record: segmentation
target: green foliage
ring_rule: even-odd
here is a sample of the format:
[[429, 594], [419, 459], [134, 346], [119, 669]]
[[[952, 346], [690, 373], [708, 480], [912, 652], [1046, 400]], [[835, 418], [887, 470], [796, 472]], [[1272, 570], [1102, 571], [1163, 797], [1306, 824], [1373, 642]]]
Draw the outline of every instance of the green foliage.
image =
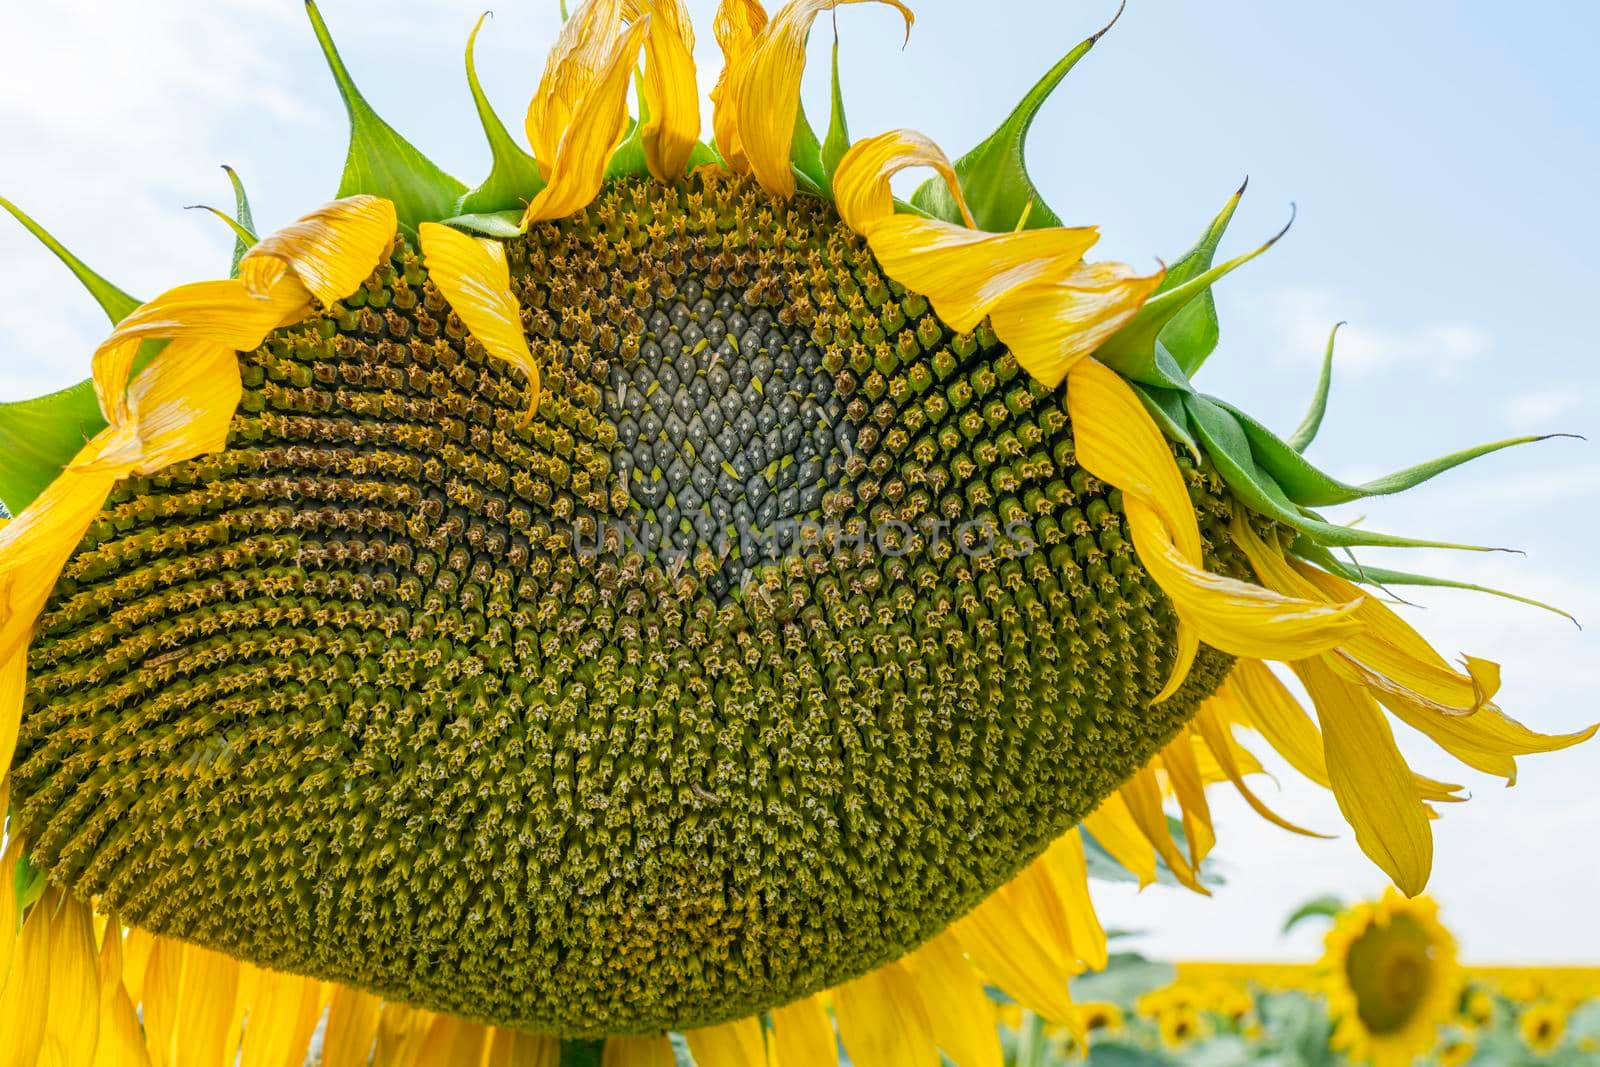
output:
[[443, 172], [374, 111], [357, 88], [336, 47], [314, 0], [306, 0], [306, 9], [350, 120], [350, 141], [346, 162], [336, 195], [342, 197], [365, 193], [385, 197], [394, 202], [401, 227], [414, 237], [419, 222], [442, 219], [458, 214], [456, 207], [467, 190], [464, 184]]
[[253, 215], [245, 188], [238, 174], [231, 166], [224, 164], [223, 169], [227, 173], [235, 195], [235, 215], [233, 220], [242, 232], [236, 232], [236, 240], [230, 267], [229, 278], [238, 278], [240, 261], [255, 242]]
[[537, 163], [511, 136], [487, 99], [475, 69], [474, 52], [476, 40], [485, 20], [493, 13], [484, 12], [469, 36], [465, 52], [465, 66], [470, 92], [492, 154], [491, 172], [479, 186], [463, 195], [455, 206], [455, 215], [473, 215], [515, 209], [526, 204], [545, 184]]
[[[1221, 335], [1213, 293], [1208, 286], [1178, 311], [1159, 332], [1158, 340], [1187, 376], [1194, 375], [1215, 349]], [[1212, 267], [1216, 251], [1247, 186], [1242, 185], [1203, 233], [1195, 247], [1175, 261], [1167, 270], [1157, 294], [1176, 288], [1202, 275]]]
[[1340, 898], [1330, 895], [1325, 895], [1305, 901], [1289, 915], [1285, 921], [1282, 931], [1285, 935], [1290, 932], [1303, 921], [1313, 918], [1321, 918], [1332, 919], [1337, 917], [1345, 907]]

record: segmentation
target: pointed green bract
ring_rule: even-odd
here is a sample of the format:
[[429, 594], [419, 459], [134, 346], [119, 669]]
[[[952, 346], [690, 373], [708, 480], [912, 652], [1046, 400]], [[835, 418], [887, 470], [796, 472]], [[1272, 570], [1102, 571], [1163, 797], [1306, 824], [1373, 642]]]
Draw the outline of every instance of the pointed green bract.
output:
[[828, 196], [829, 183], [822, 160], [822, 146], [806, 114], [803, 104], [797, 110], [794, 135], [791, 144], [791, 159], [799, 188], [818, 196]]
[[93, 384], [86, 380], [66, 389], [45, 396], [0, 405], [0, 483], [0, 501], [13, 516], [32, 502], [56, 477], [83, 445], [106, 425]]
[[642, 140], [642, 127], [648, 116], [647, 111], [641, 106], [642, 115], [638, 120], [630, 119], [627, 131], [608, 160], [605, 172], [605, 181], [612, 181], [623, 178], [644, 178], [650, 174]]
[[462, 230], [487, 236], [508, 239], [518, 236], [522, 233], [521, 221], [524, 213], [520, 208], [505, 211], [459, 215], [443, 220], [444, 223]]
[[1184, 445], [1197, 462], [1202, 458], [1201, 451], [1187, 425], [1187, 416], [1182, 403], [1181, 392], [1134, 382], [1130, 383], [1135, 393], [1168, 439]]
[[[1192, 377], [1216, 348], [1221, 333], [1213, 293], [1207, 288], [1174, 316], [1157, 336], [1186, 375]], [[1217, 249], [1247, 186], [1247, 180], [1230, 199], [1193, 248], [1173, 263], [1157, 290], [1157, 294], [1177, 287], [1210, 269]]]
[[820, 159], [823, 175], [831, 191], [832, 178], [840, 162], [850, 147], [850, 139], [839, 73], [839, 41], [836, 36], [832, 51], [832, 86], [830, 119], [827, 133], [820, 149]]
[[1445, 548], [1470, 551], [1494, 551], [1492, 548], [1409, 538], [1326, 522], [1292, 502], [1275, 480], [1257, 464], [1244, 428], [1230, 410], [1199, 394], [1189, 393], [1182, 397], [1188, 420], [1204, 450], [1233, 493], [1253, 512], [1293, 528], [1321, 545], [1345, 547], [1366, 546]]
[[1288, 445], [1297, 452], [1303, 453], [1315, 439], [1324, 418], [1329, 398], [1335, 341], [1339, 330], [1345, 323], [1341, 322], [1334, 325], [1330, 332], [1320, 370], [1317, 388], [1307, 412], [1299, 425], [1287, 440]]
[[536, 161], [517, 144], [495, 112], [486, 97], [475, 69], [474, 49], [477, 37], [490, 13], [486, 11], [479, 19], [468, 39], [465, 54], [466, 73], [471, 94], [492, 153], [492, 167], [489, 175], [478, 187], [462, 196], [456, 208], [457, 214], [473, 214], [506, 210], [526, 204], [545, 184]]
[[6, 198], [0, 196], [0, 205], [59, 259], [74, 275], [100, 306], [114, 325], [142, 303], [108, 281], [90, 268], [66, 248], [43, 227]]
[[[1067, 74], [1112, 26], [1108, 25], [1072, 49], [1040, 79], [994, 133], [953, 164], [978, 229], [1008, 233], [1022, 222], [1025, 228], [1061, 226], [1063, 221], [1045, 202], [1026, 171], [1025, 154], [1027, 136], [1038, 111]], [[934, 218], [954, 223], [963, 222], [958, 204], [942, 178], [936, 176], [920, 185], [913, 195], [911, 203]]]
[[256, 243], [258, 239], [255, 234], [225, 212], [212, 205], [187, 205], [185, 210], [202, 210], [210, 213], [227, 226], [235, 236], [235, 256], [230, 274], [230, 278], [237, 278], [238, 264], [243, 257], [242, 249], [246, 251]]
[[236, 207], [234, 219], [243, 233], [237, 235], [230, 271], [230, 278], [238, 278], [239, 265], [245, 255], [255, 242], [253, 217], [246, 191], [242, 182], [237, 173], [231, 166], [224, 164], [222, 169], [227, 173], [235, 195]]
[[457, 214], [456, 205], [467, 189], [464, 184], [443, 172], [374, 112], [356, 87], [313, 0], [306, 0], [306, 9], [349, 116], [351, 131], [348, 155], [336, 196], [343, 197], [364, 193], [384, 197], [393, 201], [401, 227], [414, 235], [419, 222], [442, 219]]
[[1281, 231], [1255, 250], [1192, 274], [1186, 280], [1151, 297], [1123, 327], [1095, 352], [1095, 357], [1133, 380], [1181, 391], [1190, 391], [1189, 378], [1175, 355], [1168, 349], [1164, 339], [1164, 331], [1182, 312], [1203, 296], [1209, 297], [1210, 289], [1215, 282], [1268, 250], [1287, 233], [1293, 219], [1293, 214]]

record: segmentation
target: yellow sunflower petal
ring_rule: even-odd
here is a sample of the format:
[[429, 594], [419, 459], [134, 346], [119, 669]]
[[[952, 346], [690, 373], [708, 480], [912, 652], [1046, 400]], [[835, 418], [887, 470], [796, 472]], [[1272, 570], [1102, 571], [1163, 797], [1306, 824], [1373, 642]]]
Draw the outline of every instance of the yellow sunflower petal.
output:
[[1046, 386], [1057, 386], [1069, 373], [1129, 321], [1160, 284], [1164, 274], [1140, 275], [1128, 265], [1113, 262], [1079, 263], [1061, 278], [1029, 285], [995, 307], [990, 318], [995, 332], [1013, 352], [1022, 368]]
[[766, 12], [759, 0], [720, 0], [714, 23], [714, 32], [725, 62], [710, 96], [713, 106], [713, 129], [717, 149], [730, 169], [739, 173], [748, 173], [749, 165], [738, 130], [737, 113], [731, 99], [730, 72], [741, 69], [768, 19]]
[[[548, 57], [545, 69], [529, 105], [524, 128], [536, 160], [547, 180], [560, 153], [561, 142], [573, 126], [584, 97], [605, 76], [622, 16], [622, 0], [585, 0], [567, 18]], [[606, 135], [614, 145], [626, 126], [627, 116], [625, 107], [620, 115], [611, 115], [611, 128], [595, 132]]]
[[417, 1063], [418, 1055], [431, 1027], [434, 1016], [431, 1012], [398, 1003], [384, 1003], [380, 1012], [377, 1042], [374, 1049], [372, 1067], [412, 1067]]
[[[48, 908], [35, 906], [28, 913], [16, 943], [12, 964], [0, 991], [0, 1063], [15, 1067], [32, 1067], [37, 1061], [44, 1045], [52, 979], [50, 954], [52, 934]], [[13, 887], [8, 884], [0, 889], [10, 893]]]
[[1423, 891], [1432, 864], [1432, 839], [1427, 817], [1409, 769], [1399, 751], [1385, 717], [1371, 696], [1364, 690], [1341, 679], [1319, 657], [1292, 665], [1310, 694], [1322, 727], [1326, 760], [1332, 791], [1362, 850], [1392, 878], [1398, 888], [1409, 897]]
[[907, 969], [898, 963], [890, 963], [836, 988], [834, 992], [834, 1009], [841, 1041], [852, 1062], [860, 1067], [931, 1067], [939, 1061], [926, 1008], [923, 1004], [915, 981]]
[[1222, 770], [1251, 808], [1264, 818], [1282, 828], [1303, 836], [1329, 837], [1303, 828], [1279, 816], [1260, 800], [1248, 786], [1235, 757], [1236, 742], [1208, 704], [1203, 704], [1193, 720], [1193, 727], [1205, 742]]
[[769, 1051], [770, 1067], [804, 1067], [838, 1064], [837, 1039], [821, 996], [817, 994], [774, 1009], [770, 1012], [772, 1025]]
[[561, 1056], [561, 1042], [553, 1036], [499, 1028], [492, 1028], [482, 1067], [559, 1067]]
[[439, 1014], [434, 1017], [417, 1057], [417, 1067], [480, 1067], [487, 1051], [489, 1033], [484, 1026], [452, 1015]]
[[1376, 696], [1392, 714], [1427, 736], [1447, 752], [1470, 767], [1505, 778], [1509, 784], [1514, 784], [1517, 776], [1514, 756], [1557, 751], [1587, 741], [1600, 729], [1600, 723], [1568, 734], [1550, 735], [1535, 732], [1490, 704], [1467, 716], [1443, 716], [1420, 711], [1411, 703], [1380, 692]]
[[1162, 751], [1159, 758], [1181, 810], [1183, 824], [1188, 843], [1191, 864], [1197, 868], [1215, 844], [1216, 839], [1204, 783], [1196, 755], [1193, 734], [1185, 728]]
[[324, 1002], [322, 982], [264, 969], [259, 971], [242, 1042], [239, 1067], [300, 1067], [322, 1012]]
[[1248, 717], [1249, 723], [1300, 774], [1325, 788], [1329, 787], [1321, 734], [1299, 703], [1268, 667], [1258, 661], [1239, 659], [1217, 696], [1235, 701]]
[[766, 1058], [764, 1042], [760, 1020], [752, 1017], [711, 1027], [687, 1031], [684, 1035], [696, 1063], [715, 1064], [719, 1067], [764, 1067]]
[[[841, 159], [833, 178], [835, 205], [842, 220], [856, 232], [866, 235], [877, 225], [895, 216], [895, 207], [890, 182], [894, 175], [907, 168], [925, 166], [936, 170], [947, 183], [976, 238], [988, 237], [976, 230], [952, 163], [935, 142], [916, 130], [896, 129], [855, 142]], [[911, 215], [913, 221], [929, 222]]]
[[396, 209], [390, 200], [370, 195], [356, 195], [328, 203], [294, 223], [258, 241], [239, 262], [239, 279], [248, 293], [259, 299], [266, 299], [285, 272], [293, 274], [325, 307], [350, 295], [371, 275], [393, 243], [397, 225]]
[[[16, 747], [25, 692], [27, 665], [26, 648], [19, 648], [0, 661], [0, 790], [6, 789], [9, 782], [9, 770]], [[4, 940], [12, 928], [0, 923], [0, 940]], [[5, 807], [0, 804], [0, 819], [4, 816]], [[0, 967], [0, 981], [4, 980], [4, 970]], [[8, 884], [0, 880], [0, 887]], [[11, 895], [0, 892], [0, 897]], [[6, 579], [0, 578], [0, 586]]]
[[99, 963], [91, 909], [63, 891], [52, 889], [35, 906], [47, 914], [50, 926], [48, 1008], [41, 1062], [68, 1065], [88, 1064], [92, 1062], [98, 1038], [100, 1011]]
[[[4, 990], [17, 949], [18, 939], [18, 921], [17, 896], [14, 891], [2, 891], [0, 895], [0, 990]], [[9, 890], [14, 886], [16, 868], [21, 856], [21, 842], [13, 836], [0, 853], [0, 887]], [[0, 781], [0, 813], [7, 811], [9, 789], [8, 784]], [[5, 1011], [0, 1003], [0, 1016]]]
[[1040, 945], [1010, 904], [1010, 895], [1004, 885], [976, 908], [949, 928], [968, 957], [985, 976], [1019, 1003], [1057, 1025], [1072, 1026], [1076, 1018], [1068, 991], [1068, 982], [1077, 969], [1059, 966], [1049, 950]]
[[602, 1053], [601, 1067], [675, 1067], [677, 1060], [669, 1039], [664, 1036], [629, 1036], [607, 1038]]
[[1099, 920], [1090, 895], [1086, 857], [1080, 831], [1076, 827], [1059, 838], [1046, 850], [1043, 859], [1064, 912], [1074, 953], [1092, 970], [1103, 970], [1107, 963], [1108, 955], [1106, 934]]
[[178, 1026], [175, 1067], [212, 1067], [233, 1061], [238, 1046], [228, 1047], [230, 1036], [237, 1040], [234, 1024], [240, 981], [240, 962], [226, 954], [191, 945], [185, 948], [177, 998]]
[[[862, 0], [790, 0], [764, 27], [738, 67], [728, 77], [738, 142], [756, 179], [767, 192], [784, 199], [794, 195], [795, 185], [791, 159], [791, 147], [800, 105], [800, 85], [805, 63], [805, 43], [815, 15], [844, 3], [866, 2]], [[904, 16], [908, 34], [914, 19], [911, 10], [898, 0], [874, 0], [894, 6]]]
[[1209, 896], [1209, 891], [1198, 880], [1191, 866], [1179, 851], [1166, 820], [1159, 786], [1151, 769], [1146, 766], [1134, 772], [1118, 790], [1124, 800], [1135, 823], [1181, 884], [1198, 893]]
[[184, 959], [183, 943], [168, 938], [155, 937], [142, 981], [140, 1003], [147, 1044], [154, 1067], [164, 1067], [174, 1062], [174, 1049], [178, 1020], [177, 1008], [179, 987]]
[[237, 351], [255, 349], [272, 330], [303, 318], [310, 309], [311, 294], [296, 280], [287, 277], [271, 288], [268, 299], [253, 299], [238, 280], [209, 281], [180, 285], [135, 310], [122, 320], [94, 353], [92, 364], [96, 391], [108, 422], [115, 426], [127, 420], [129, 375], [141, 343], [147, 339], [184, 338], [196, 341], [210, 341]]
[[934, 1041], [954, 1063], [964, 1067], [1003, 1067], [1003, 1053], [998, 1039], [996, 1011], [975, 971], [968, 963], [959, 943], [952, 937], [942, 934], [928, 941], [905, 959], [904, 964], [914, 978], [926, 1012]]
[[1137, 877], [1141, 888], [1155, 882], [1157, 869], [1154, 850], [1135, 822], [1126, 802], [1119, 793], [1112, 793], [1101, 801], [1100, 805], [1082, 820], [1082, 827], [1122, 866]]
[[523, 229], [535, 222], [566, 217], [589, 204], [603, 185], [606, 167], [627, 117], [627, 92], [634, 64], [654, 17], [647, 16], [634, 22], [608, 50], [606, 61], [593, 82], [587, 86], [547, 168], [547, 185], [537, 193], [522, 216]]
[[493, 356], [520, 370], [529, 381], [529, 418], [537, 409], [541, 388], [540, 372], [527, 343], [518, 302], [510, 289], [510, 276], [503, 245], [497, 241], [474, 238], [444, 225], [423, 222], [418, 231], [429, 275], [473, 337]]
[[648, 14], [653, 18], [644, 46], [646, 58], [643, 81], [643, 97], [648, 116], [640, 133], [649, 171], [658, 181], [670, 183], [681, 177], [700, 132], [700, 109], [693, 52], [695, 42], [690, 18], [682, 0], [626, 0], [625, 16], [633, 20]]
[[137, 1014], [124, 982], [123, 973], [125, 965], [122, 934], [116, 918], [112, 915], [102, 941], [99, 970], [101, 995], [99, 1034], [93, 1063], [95, 1067], [148, 1067], [149, 1057]]
[[380, 998], [349, 986], [339, 985], [332, 992], [327, 1026], [324, 1037], [322, 1067], [366, 1067], [376, 1039], [382, 1002]]
[[243, 393], [235, 351], [222, 344], [185, 338], [169, 343], [138, 376], [128, 390], [128, 421], [107, 428], [68, 466], [71, 471], [151, 474], [180, 461], [224, 449], [231, 422]]

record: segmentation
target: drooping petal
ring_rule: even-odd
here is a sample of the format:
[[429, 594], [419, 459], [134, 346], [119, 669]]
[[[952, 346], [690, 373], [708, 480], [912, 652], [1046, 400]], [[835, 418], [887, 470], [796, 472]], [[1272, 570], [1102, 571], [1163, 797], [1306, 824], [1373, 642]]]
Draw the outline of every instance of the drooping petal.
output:
[[[586, 95], [605, 76], [622, 19], [622, 0], [585, 0], [568, 17], [548, 57], [544, 72], [529, 105], [524, 125], [531, 148], [544, 176], [548, 179], [564, 138], [577, 120], [579, 109]], [[619, 115], [610, 115], [610, 129], [593, 131], [596, 135], [608, 137], [613, 146], [621, 136], [627, 120], [625, 107]]]
[[687, 1031], [684, 1036], [697, 1063], [725, 1065], [729, 1067], [764, 1067], [766, 1060], [765, 1048], [760, 1020], [752, 1017], [715, 1026]]
[[1157, 870], [1155, 851], [1139, 828], [1120, 793], [1114, 792], [1103, 799], [1098, 807], [1082, 820], [1082, 828], [1123, 867], [1136, 876], [1141, 888], [1155, 882]]
[[627, 117], [627, 90], [635, 61], [653, 19], [649, 15], [634, 22], [608, 50], [607, 58], [596, 79], [587, 86], [553, 157], [540, 157], [540, 164], [546, 167], [547, 183], [529, 204], [521, 222], [524, 229], [535, 222], [566, 217], [589, 204], [604, 184], [606, 167]]
[[284, 228], [259, 240], [239, 262], [239, 279], [251, 296], [267, 300], [275, 283], [286, 273], [294, 275], [325, 307], [350, 295], [370, 276], [394, 241], [398, 223], [394, 203], [382, 197], [359, 195], [332, 201]]
[[242, 1041], [239, 1067], [300, 1067], [323, 1009], [323, 983], [298, 976], [262, 969], [259, 974]]
[[971, 221], [953, 164], [935, 142], [920, 132], [908, 129], [896, 129], [856, 142], [841, 159], [833, 178], [835, 205], [842, 220], [856, 232], [867, 236], [874, 226], [894, 217], [895, 207], [890, 181], [901, 170], [921, 166], [933, 168], [945, 179], [973, 232], [978, 233]]
[[230, 424], [243, 393], [235, 350], [214, 342], [186, 339], [171, 342], [134, 381], [128, 392], [129, 420], [107, 428], [95, 439], [93, 451], [87, 449], [71, 462], [69, 471], [153, 474], [176, 462], [223, 450], [226, 445]]
[[1236, 743], [1209, 705], [1203, 704], [1195, 718], [1193, 727], [1204, 740], [1222, 770], [1251, 808], [1267, 820], [1293, 833], [1313, 837], [1327, 837], [1303, 828], [1280, 817], [1261, 801], [1248, 786], [1234, 756]]
[[1330, 788], [1320, 732], [1294, 697], [1268, 667], [1258, 661], [1242, 659], [1236, 662], [1217, 697], [1235, 702], [1245, 712], [1249, 722], [1295, 770], [1318, 785]]
[[1038, 943], [1010, 905], [1006, 886], [1002, 886], [980, 905], [949, 928], [968, 957], [985, 976], [1019, 1003], [1057, 1025], [1072, 1026], [1076, 1021], [1068, 989], [1068, 982], [1076, 969], [1059, 966], [1050, 951]]
[[890, 963], [836, 988], [834, 992], [834, 1009], [841, 1041], [852, 1062], [860, 1067], [933, 1067], [939, 1059], [932, 1035], [931, 1024], [914, 980], [908, 970], [898, 963]]
[[119, 923], [114, 913], [109, 918], [101, 946], [99, 973], [101, 995], [99, 1033], [93, 1067], [148, 1067], [149, 1057], [137, 1014], [124, 982], [124, 937]]
[[1015, 354], [1018, 362], [1029, 374], [1047, 386], [1055, 386], [1133, 317], [1162, 281], [1163, 274], [1141, 275], [1124, 263], [1079, 263], [1060, 280], [1040, 281], [1017, 291], [1014, 298], [1001, 301], [991, 315], [993, 330]]
[[439, 1014], [434, 1017], [417, 1057], [418, 1067], [481, 1067], [489, 1037], [488, 1030], [480, 1024], [448, 1014]]
[[1215, 844], [1216, 840], [1204, 783], [1196, 756], [1193, 736], [1187, 728], [1180, 731], [1162, 751], [1159, 757], [1169, 784], [1179, 804], [1191, 863], [1196, 869]]
[[669, 1039], [664, 1036], [622, 1036], [607, 1039], [602, 1052], [601, 1067], [676, 1067], [677, 1059]]
[[959, 943], [949, 935], [941, 934], [928, 941], [903, 961], [915, 980], [929, 1021], [934, 1041], [953, 1062], [964, 1067], [1003, 1067], [1003, 1053], [998, 1039], [996, 1011], [976, 973], [967, 961]]
[[641, 132], [646, 161], [653, 178], [668, 184], [681, 178], [700, 133], [700, 108], [693, 54], [694, 36], [691, 21], [682, 0], [626, 0], [625, 15], [632, 20], [650, 14], [651, 26], [644, 45], [646, 59], [642, 86], [645, 109], [649, 113]]
[[1198, 880], [1192, 868], [1179, 850], [1166, 820], [1159, 786], [1151, 769], [1145, 766], [1134, 772], [1118, 790], [1135, 823], [1181, 884], [1197, 893], [1210, 896], [1209, 891]]
[[[27, 662], [26, 648], [19, 648], [0, 659], [0, 790], [5, 789], [9, 781], [9, 770], [16, 748], [25, 693]], [[0, 940], [5, 940], [11, 928], [0, 924]], [[0, 981], [4, 981], [4, 969], [0, 966]], [[4, 586], [6, 579], [0, 577], [0, 587]], [[3, 818], [4, 807], [0, 805], [0, 818]], [[0, 880], [0, 886], [10, 884]], [[0, 896], [14, 895], [0, 892]]]
[[350, 986], [340, 985], [334, 988], [331, 998], [327, 1025], [324, 1038], [322, 1061], [323, 1067], [366, 1067], [376, 1039], [382, 1002], [380, 998]]
[[[50, 889], [34, 907], [46, 913], [50, 928], [48, 1010], [41, 1062], [68, 1065], [92, 1064], [99, 1034], [100, 1006], [99, 963], [91, 908], [60, 890]], [[9, 885], [0, 891], [11, 891]]]
[[713, 104], [713, 125], [716, 147], [729, 168], [738, 173], [748, 173], [749, 165], [738, 130], [737, 112], [730, 97], [730, 72], [741, 69], [768, 19], [760, 0], [720, 0], [714, 23], [714, 33], [723, 55], [724, 62], [716, 84], [709, 96]]
[[[47, 1018], [50, 1007], [52, 972], [50, 955], [52, 936], [49, 909], [35, 905], [24, 919], [9, 972], [0, 988], [0, 1063], [12, 1067], [33, 1066], [38, 1060], [45, 1041]], [[13, 892], [13, 886], [9, 884], [0, 888], [4, 892]], [[3, 1055], [11, 1056], [8, 1064]]]
[[1053, 842], [1042, 858], [1064, 912], [1072, 948], [1077, 957], [1093, 971], [1106, 968], [1108, 957], [1107, 938], [1094, 907], [1090, 892], [1086, 857], [1080, 831], [1076, 827]]
[[240, 982], [240, 962], [231, 956], [194, 945], [185, 947], [185, 957], [178, 988], [177, 1013], [176, 1067], [212, 1067], [233, 1062], [237, 1047], [228, 1045], [229, 1039], [238, 1040], [234, 1025]]
[[510, 276], [503, 245], [495, 240], [473, 238], [447, 226], [424, 222], [419, 228], [419, 235], [430, 276], [474, 338], [492, 355], [520, 370], [529, 381], [529, 419], [537, 409], [541, 388], [540, 371], [530, 351], [522, 323], [520, 305], [511, 290]]
[[166, 1067], [174, 1062], [175, 1052], [174, 1048], [178, 1027], [178, 995], [184, 961], [184, 944], [166, 937], [155, 937], [142, 982], [140, 1004], [147, 1045], [154, 1067]]
[[[786, 199], [794, 194], [795, 183], [791, 160], [791, 148], [800, 105], [800, 85], [805, 63], [805, 44], [815, 15], [844, 3], [866, 2], [862, 0], [790, 0], [763, 28], [738, 67], [729, 70], [726, 103], [733, 108], [739, 144], [757, 181], [768, 193]], [[875, 0], [896, 7], [904, 17], [908, 34], [915, 16], [900, 0]]]
[[553, 1036], [500, 1028], [491, 1028], [487, 1045], [481, 1067], [559, 1067], [561, 1056], [561, 1042]]
[[819, 996], [811, 996], [771, 1010], [772, 1027], [769, 1052], [772, 1067], [827, 1067], [838, 1063], [838, 1040], [824, 1004]]
[[[0, 854], [0, 891], [0, 917], [0, 990], [4, 990], [18, 945], [18, 900], [14, 890], [16, 869], [22, 853], [21, 841], [13, 836], [6, 843]], [[0, 782], [0, 813], [7, 812], [9, 803], [9, 786], [7, 782]], [[0, 1002], [0, 1018], [4, 1015], [4, 1005]]]
[[1556, 751], [1576, 745], [1593, 737], [1600, 728], [1600, 723], [1568, 734], [1546, 735], [1532, 730], [1492, 705], [1486, 706], [1467, 716], [1443, 716], [1419, 710], [1410, 702], [1379, 691], [1377, 698], [1395, 716], [1426, 735], [1444, 750], [1469, 767], [1507, 779], [1508, 784], [1514, 784], [1517, 777], [1514, 756]]
[[1414, 782], [1381, 709], [1365, 690], [1343, 680], [1318, 657], [1293, 664], [1311, 697], [1323, 730], [1325, 757], [1333, 793], [1362, 850], [1386, 872], [1406, 896], [1415, 896], [1425, 887], [1432, 863], [1432, 838], [1425, 809], [1418, 798]]
[[395, 1002], [384, 1003], [380, 1012], [377, 1042], [374, 1049], [372, 1067], [414, 1067], [423, 1043], [427, 1036], [434, 1017], [432, 1012]]

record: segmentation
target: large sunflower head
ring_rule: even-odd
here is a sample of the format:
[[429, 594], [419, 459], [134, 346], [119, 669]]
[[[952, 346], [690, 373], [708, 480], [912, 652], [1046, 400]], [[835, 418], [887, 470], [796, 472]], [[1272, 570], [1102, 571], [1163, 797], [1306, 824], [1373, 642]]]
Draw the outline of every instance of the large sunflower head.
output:
[[[1038, 106], [1099, 36], [1072, 49], [983, 144], [956, 160], [909, 129], [852, 140], [837, 82], [825, 131], [808, 122], [799, 91], [811, 21], [841, 0], [722, 0], [714, 28], [727, 62], [712, 88], [714, 142], [703, 141], [692, 25], [680, 0], [588, 0], [571, 11], [526, 110], [524, 150], [467, 75], [495, 164], [474, 189], [444, 174], [372, 110], [307, 4], [353, 127], [339, 199], [258, 240], [240, 187], [235, 270], [140, 302], [103, 280], [7, 203], [94, 292], [114, 324], [78, 388], [0, 410], [0, 496], [13, 517], [0, 533], [0, 769], [11, 792], [4, 879], [27, 887], [18, 949], [0, 921], [7, 1034], [78, 1055], [98, 1040], [54, 1005], [80, 994], [102, 1040], [223, 1050], [302, 1045], [327, 1008], [327, 1044], [387, 1063], [445, 1049], [541, 1056], [555, 1038], [607, 1038], [610, 1063], [661, 1063], [677, 1030], [705, 1064], [828, 1062], [840, 1040], [862, 1067], [904, 1055], [998, 1064], [989, 984], [1058, 1026], [1078, 1023], [1066, 979], [1107, 956], [1088, 898], [1084, 834], [1147, 882], [1162, 865], [1191, 888], [1214, 838], [1205, 789], [1223, 780], [1276, 822], [1245, 781], [1258, 766], [1235, 734], [1250, 728], [1336, 796], [1361, 846], [1410, 895], [1427, 881], [1433, 808], [1460, 789], [1411, 773], [1396, 747], [1388, 717], [1413, 725], [1474, 769], [1513, 778], [1516, 757], [1589, 737], [1538, 735], [1497, 709], [1495, 663], [1446, 660], [1383, 603], [1383, 587], [1430, 580], [1354, 560], [1355, 547], [1431, 544], [1327, 521], [1316, 508], [1405, 489], [1512, 440], [1477, 447], [1352, 486], [1306, 460], [1328, 393], [1287, 438], [1191, 382], [1218, 343], [1211, 285], [1265, 249], [1216, 262], [1237, 193], [1189, 251], [1155, 274], [1087, 259], [1097, 231], [1064, 225], [1027, 178], [1022, 149]], [[892, 196], [890, 179], [913, 166], [933, 172], [907, 203]], [[1311, 718], [1266, 661], [1286, 663], [1310, 694]]]
[[1464, 981], [1452, 935], [1438, 920], [1437, 905], [1428, 897], [1405, 898], [1390, 889], [1379, 900], [1356, 905], [1343, 913], [1325, 938], [1325, 952], [1321, 962], [1331, 1018], [1336, 1026], [1331, 1043], [1355, 1061], [1382, 1067], [1405, 1067], [1435, 1046], [1441, 1025], [1455, 1017]]

